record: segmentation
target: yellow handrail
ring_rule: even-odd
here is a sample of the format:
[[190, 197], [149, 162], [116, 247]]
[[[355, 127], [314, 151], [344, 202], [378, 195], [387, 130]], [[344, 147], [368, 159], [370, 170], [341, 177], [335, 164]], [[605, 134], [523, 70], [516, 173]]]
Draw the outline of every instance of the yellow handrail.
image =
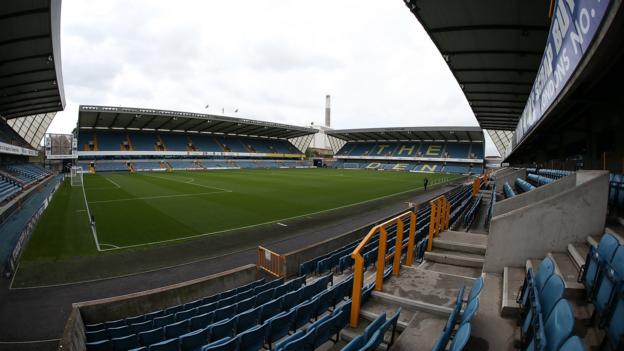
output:
[[386, 261], [392, 258], [392, 256], [386, 256], [387, 233], [386, 227], [393, 224], [397, 224], [397, 236], [395, 242], [395, 248], [393, 260], [393, 274], [398, 276], [400, 274], [401, 256], [403, 249], [403, 237], [404, 225], [403, 220], [408, 217], [410, 221], [409, 231], [408, 250], [405, 264], [410, 265], [413, 263], [413, 252], [417, 217], [415, 212], [408, 211], [396, 217], [395, 217], [373, 227], [354, 250], [352, 254], [354, 261], [354, 277], [352, 295], [352, 305], [350, 319], [350, 325], [355, 328], [359, 323], [359, 318], [361, 303], [361, 294], [363, 283], [364, 259], [362, 255], [362, 251], [375, 234], [379, 233], [379, 246], [376, 267], [375, 290], [382, 291], [383, 287], [383, 276]]
[[261, 246], [258, 246], [258, 254], [257, 267], [264, 270], [269, 273], [277, 277], [281, 277], [285, 276], [285, 269], [283, 268], [283, 264], [285, 261], [285, 257]]
[[449, 229], [450, 213], [450, 203], [447, 199], [446, 196], [442, 195], [430, 201], [431, 209], [431, 214], [429, 228], [429, 237], [427, 245], [427, 251], [431, 251], [434, 237], [443, 231]]

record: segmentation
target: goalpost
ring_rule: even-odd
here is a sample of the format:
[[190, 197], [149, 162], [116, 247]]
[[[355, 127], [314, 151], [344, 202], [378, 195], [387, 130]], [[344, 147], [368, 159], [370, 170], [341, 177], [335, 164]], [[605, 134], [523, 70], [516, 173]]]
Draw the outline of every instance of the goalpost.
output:
[[71, 186], [82, 186], [83, 184], [83, 171], [81, 167], [76, 166], [72, 166], [70, 174], [71, 178]]

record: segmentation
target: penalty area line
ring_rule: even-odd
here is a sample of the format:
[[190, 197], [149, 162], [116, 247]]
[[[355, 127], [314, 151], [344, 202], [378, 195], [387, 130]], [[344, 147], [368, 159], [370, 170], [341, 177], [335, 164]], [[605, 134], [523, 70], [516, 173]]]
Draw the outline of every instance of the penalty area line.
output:
[[187, 197], [206, 195], [212, 194], [216, 194], [229, 193], [225, 191], [214, 191], [212, 192], [195, 193], [189, 194], [180, 194], [168, 195], [154, 196], [142, 197], [126, 198], [106, 200], [101, 200], [91, 201], [88, 203], [93, 204], [106, 203], [123, 202], [141, 200], [161, 199], [164, 198]]
[[110, 182], [118, 188], [120, 188], [122, 187], [111, 179], [107, 177], [103, 177]]
[[162, 179], [181, 183], [191, 185], [207, 188], [220, 190], [224, 192], [232, 192], [232, 190], [217, 187], [204, 185], [200, 184], [194, 183], [194, 178], [186, 177], [182, 177], [186, 179], [190, 179], [190, 181], [183, 181], [178, 179], [172, 179], [176, 176], [172, 177], [163, 177], [145, 174], [142, 175], [149, 177]]

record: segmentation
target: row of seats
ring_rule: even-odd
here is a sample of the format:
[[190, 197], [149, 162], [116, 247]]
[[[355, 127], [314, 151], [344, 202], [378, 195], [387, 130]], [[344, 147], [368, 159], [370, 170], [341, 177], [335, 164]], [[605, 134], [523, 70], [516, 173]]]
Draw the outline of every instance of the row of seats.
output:
[[339, 156], [375, 156], [398, 157], [433, 157], [464, 158], [483, 159], [484, 154], [483, 143], [416, 143], [394, 142], [389, 141], [387, 142], [379, 142], [375, 143], [367, 142], [363, 143], [353, 142], [348, 142], [335, 154]]
[[[352, 339], [346, 346], [341, 349], [343, 351], [372, 351], [377, 349], [380, 345], [385, 344], [385, 350], [389, 350], [392, 345], [393, 345], [396, 332], [396, 328], [401, 310], [400, 306], [390, 318], [386, 318], [386, 313], [384, 312], [380, 315], [370, 324], [366, 327], [362, 335], [360, 335]], [[390, 336], [386, 341], [385, 334], [390, 331]]]
[[20, 184], [14, 180], [8, 177], [0, 175], [0, 203], [11, 200], [20, 192], [22, 188]]
[[503, 191], [506, 199], [507, 198], [512, 198], [512, 197], [516, 196], [516, 194], [515, 192], [508, 182], [504, 182], [506, 183], [503, 186]]
[[606, 337], [604, 343], [609, 345], [613, 349], [620, 350], [624, 349], [624, 247], [615, 236], [606, 232], [601, 239], [597, 247], [591, 246], [586, 258], [585, 264], [581, 270], [581, 281], [585, 287], [588, 299], [593, 302], [595, 309], [595, 317], [599, 327], [606, 330]]
[[526, 179], [534, 185], [539, 186], [549, 184], [555, 181], [556, 180], [548, 177], [535, 174], [528, 174]]
[[354, 161], [338, 160], [333, 164], [332, 168], [347, 169], [359, 169], [382, 170], [400, 171], [423, 172], [451, 173], [456, 174], [481, 174], [483, 171], [483, 166], [480, 164], [464, 164], [460, 163], [456, 164], [447, 164], [436, 162], [405, 161]]
[[25, 186], [29, 185], [46, 178], [52, 173], [50, 171], [38, 165], [32, 164], [15, 164], [11, 165], [4, 166], [4, 171], [8, 173], [12, 177], [19, 181]]
[[609, 205], [616, 206], [621, 208], [624, 207], [624, 174], [618, 174], [610, 173], [609, 178]]
[[535, 186], [523, 179], [519, 178], [518, 177], [515, 181], [515, 185], [518, 190], [523, 193], [526, 192], [533, 190], [536, 188]]
[[[454, 307], [440, 336], [437, 340], [432, 349], [434, 351], [442, 351], [447, 349], [447, 345], [451, 342], [450, 351], [462, 351], [470, 338], [471, 328], [471, 322], [479, 308], [479, 298], [484, 284], [483, 277], [478, 277], [474, 282], [468, 295], [464, 302], [465, 287], [461, 287], [458, 293]], [[465, 307], [461, 313], [464, 303], [465, 301]], [[461, 314], [461, 318], [458, 316]]]
[[193, 151], [220, 152], [263, 153], [277, 153], [298, 154], [302, 153], [287, 140], [279, 139], [269, 139], [238, 136], [233, 136], [190, 134], [156, 133], [149, 133], [141, 132], [133, 133], [101, 131], [79, 131], [78, 138], [78, 146], [81, 151]]
[[[215, 341], [235, 337], [243, 344], [259, 345], [258, 349], [249, 345], [245, 347], [237, 346], [241, 350], [257, 350], [263, 346], [265, 342], [271, 344], [290, 331], [294, 331], [323, 314], [330, 307], [334, 307], [347, 296], [352, 288], [352, 280], [337, 284], [328, 290], [327, 286], [332, 284], [332, 276], [328, 275], [318, 279], [314, 282], [291, 292], [287, 289], [279, 291], [281, 286], [297, 286], [306, 279], [292, 280], [274, 288], [268, 302], [258, 305], [263, 293], [257, 294], [256, 304], [249, 304], [242, 308], [240, 301], [230, 314], [217, 316], [224, 308], [219, 308], [211, 312], [194, 317], [189, 320], [177, 321], [165, 326], [125, 336], [88, 343], [87, 350], [125, 350], [137, 347], [145, 347], [150, 350], [194, 350]], [[257, 328], [262, 330], [262, 337], [258, 339]], [[198, 318], [204, 319], [203, 323], [195, 324]], [[109, 336], [116, 328], [108, 328]], [[205, 314], [210, 314], [212, 318], [205, 318]], [[222, 299], [215, 303], [222, 304]]]
[[571, 174], [572, 173], [571, 171], [552, 169], [545, 169], [527, 168], [527, 173], [532, 174], [543, 176], [555, 180], [562, 178]]
[[494, 183], [491, 194], [489, 207], [488, 208], [485, 225], [489, 228], [490, 223], [493, 216], [494, 209], [496, 205], [496, 200], [497, 196], [496, 195], [497, 193], [496, 184]]
[[[212, 160], [196, 159], [166, 159], [165, 161], [175, 170], [188, 170], [226, 168], [241, 168], [245, 169], [252, 168], [296, 168], [311, 167], [310, 161], [298, 160]], [[94, 162], [96, 172], [112, 172], [129, 171], [128, 162], [131, 162], [138, 171], [144, 170], [161, 169], [160, 161], [152, 161], [130, 160], [119, 162], [101, 160]], [[88, 172], [88, 163], [82, 163], [78, 165]]]
[[565, 282], [555, 271], [555, 263], [548, 255], [540, 264], [536, 273], [529, 267], [517, 301], [520, 307], [521, 350], [565, 350], [570, 351], [585, 350], [579, 337], [572, 336], [575, 320], [573, 312], [569, 302], [564, 298]]
[[479, 193], [475, 199], [472, 202], [470, 206], [463, 216], [463, 226], [469, 229], [473, 222], [478, 209], [482, 201], [483, 197], [483, 193]]

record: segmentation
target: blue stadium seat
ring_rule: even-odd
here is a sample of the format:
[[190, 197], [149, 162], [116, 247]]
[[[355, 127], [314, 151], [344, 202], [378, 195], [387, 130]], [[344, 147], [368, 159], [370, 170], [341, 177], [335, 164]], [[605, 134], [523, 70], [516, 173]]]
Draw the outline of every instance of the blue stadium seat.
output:
[[255, 297], [253, 290], [254, 289], [249, 289], [245, 291], [243, 291], [241, 292], [236, 295], [237, 297], [237, 301], [239, 301], [239, 302], [244, 300], [256, 298]]
[[219, 294], [215, 294], [210, 296], [202, 298], [201, 300], [201, 304], [199, 305], [204, 305], [212, 303], [217, 303], [219, 299]]
[[145, 315], [140, 315], [136, 316], [130, 317], [125, 318], [126, 324], [129, 325], [139, 323], [145, 321]]
[[238, 351], [257, 351], [263, 348], [265, 336], [267, 332], [267, 323], [259, 325], [239, 334], [238, 337], [239, 341]]
[[303, 288], [299, 288], [298, 290], [292, 291], [288, 293], [283, 296], [283, 305], [285, 308], [287, 307], [296, 306], [300, 301], [301, 303], [301, 298], [303, 294]]
[[159, 327], [163, 327], [166, 325], [171, 324], [175, 322], [175, 315], [171, 314], [170, 315], [166, 315], [161, 317], [157, 317], [153, 319], [153, 325], [155, 328]]
[[624, 349], [624, 284], [620, 284], [618, 292], [613, 301], [610, 315], [607, 319], [606, 326], [607, 333], [606, 341], [611, 345], [613, 349]]
[[180, 346], [181, 351], [199, 351], [203, 345], [207, 344], [208, 336], [208, 329], [199, 329], [180, 336], [179, 338]]
[[609, 313], [611, 312], [606, 310], [609, 308], [618, 290], [618, 286], [624, 284], [624, 246], [619, 246], [615, 252], [610, 262], [604, 264], [597, 280], [596, 284], [594, 304], [598, 313], [601, 314]]
[[219, 321], [232, 318], [236, 313], [236, 305], [229, 305], [229, 306], [218, 309], [214, 311], [213, 321]]
[[234, 338], [226, 337], [211, 343], [202, 347], [201, 351], [236, 351], [238, 344], [238, 339]]
[[140, 342], [143, 346], [147, 346], [164, 340], [164, 333], [163, 328], [156, 328], [148, 331], [140, 332], [138, 335]]
[[175, 316], [176, 321], [188, 320], [189, 319], [197, 314], [197, 308], [192, 308], [190, 309], [181, 311], [176, 313]]
[[364, 351], [372, 351], [377, 349], [377, 348], [381, 343], [383, 339], [383, 335], [378, 329], [369, 339], [365, 345], [359, 350]]
[[295, 331], [303, 326], [309, 322], [313, 316], [314, 311], [316, 304], [316, 300], [311, 300], [306, 302], [302, 303], [295, 307], [295, 314], [293, 318], [293, 322], [291, 326], [291, 330]]
[[547, 342], [547, 350], [558, 350], [561, 345], [569, 338], [573, 330], [575, 321], [573, 313], [569, 303], [564, 299], [560, 299], [555, 306], [549, 316], [546, 320], [544, 330]]
[[175, 315], [178, 311], [179, 312], [183, 310], [183, 305], [177, 305], [165, 309], [165, 315], [169, 315], [171, 314]]
[[[379, 329], [382, 335], [382, 339], [388, 330], [390, 330], [391, 334], [386, 344], [387, 345], [386, 350], [389, 350], [393, 344], [399, 317], [400, 316], [401, 308], [399, 307], [396, 311], [392, 317], [386, 319], [383, 325]], [[382, 342], [384, 341], [386, 340], [382, 340]]]
[[235, 319], [233, 318], [231, 319], [225, 320], [215, 323], [210, 326], [210, 340], [218, 340], [222, 339], [226, 337], [234, 337], [234, 329]]
[[154, 311], [146, 314], [145, 317], [146, 320], [153, 320], [154, 318], [164, 316], [164, 310], [160, 310], [158, 311]]
[[123, 337], [117, 338], [113, 338], [111, 339], [114, 351], [120, 351], [140, 347], [139, 340], [138, 340], [136, 335], [132, 334], [134, 335], [130, 335]]
[[239, 333], [248, 329], [258, 324], [260, 318], [260, 314], [261, 308], [259, 307], [239, 314], [234, 318], [236, 319], [235, 326], [236, 331]]
[[269, 319], [265, 322], [268, 326], [267, 333], [267, 338], [266, 342], [269, 347], [269, 350], [272, 350], [272, 344], [288, 334], [290, 330], [290, 326], [293, 320], [296, 310], [292, 309], [287, 312], [285, 311], [278, 314]]
[[121, 327], [126, 325], [126, 324], [125, 320], [121, 319], [120, 320], [110, 321], [105, 322], [106, 328], [108, 329]]
[[137, 334], [141, 332], [146, 331], [153, 329], [153, 322], [152, 320], [148, 320], [143, 322], [132, 324], [131, 326], [134, 333]]
[[[328, 315], [314, 323], [311, 327], [315, 329], [316, 333], [314, 338], [312, 347], [315, 349], [319, 347], [328, 341], [337, 342], [340, 329], [336, 328], [342, 318], [343, 311], [337, 311], [339, 312]], [[335, 338], [332, 339], [332, 335], [336, 335]]]
[[563, 298], [563, 296], [565, 289], [565, 284], [562, 278], [558, 274], [553, 274], [546, 283], [541, 293], [539, 293], [539, 308], [536, 312], [534, 308], [530, 309], [524, 319], [522, 330], [523, 334], [527, 332], [531, 324], [533, 323], [534, 313], [540, 313], [543, 319], [546, 320], [549, 316], [552, 310], [558, 301]]
[[267, 303], [272, 300], [273, 296], [273, 289], [269, 289], [261, 292], [256, 296], [256, 306], [265, 305], [263, 304]]
[[106, 329], [106, 324], [104, 323], [95, 323], [93, 324], [86, 324], [85, 327], [85, 331], [96, 331], [104, 329]]
[[366, 339], [363, 335], [359, 335], [351, 340], [350, 342], [341, 349], [341, 351], [359, 351], [366, 343]]
[[474, 280], [473, 285], [471, 288], [468, 298], [468, 302], [479, 296], [482, 290], [484, 283], [483, 277], [481, 276]]
[[610, 261], [615, 253], [619, 243], [616, 237], [606, 232], [602, 237], [597, 248], [590, 246], [590, 250], [586, 258], [586, 262], [582, 269], [583, 273], [582, 276], [582, 280], [590, 297], [593, 297], [594, 293], [594, 288], [595, 282], [598, 277], [599, 270], [605, 263]]
[[381, 314], [378, 317], [366, 327], [363, 333], [363, 336], [364, 334], [366, 340], [369, 340], [372, 336], [386, 321], [386, 314], [385, 312]]
[[462, 325], [470, 322], [479, 309], [479, 300], [480, 299], [476, 298], [472, 300], [471, 300], [466, 307], [462, 315], [462, 317], [460, 321], [460, 325]]
[[316, 333], [315, 328], [308, 328], [305, 334], [298, 338], [294, 338], [295, 335], [299, 335], [298, 333], [291, 336], [281, 343], [276, 347], [276, 351], [312, 351], [313, 340]]
[[124, 325], [124, 326], [115, 327], [111, 328], [108, 329], [109, 336], [111, 339], [114, 338], [118, 338], [134, 334], [134, 331], [132, 327]]
[[361, 303], [362, 304], [364, 304], [368, 299], [370, 297], [375, 286], [374, 282], [373, 282], [368, 286], [363, 288], [362, 292]]
[[189, 330], [189, 322], [188, 320], [184, 320], [174, 323], [170, 324], [164, 327], [165, 337], [166, 339], [175, 338], [176, 338], [188, 332]]
[[182, 306], [184, 306], [184, 310], [188, 310], [193, 309], [198, 307], [203, 304], [202, 303], [201, 299], [199, 300], [197, 300], [186, 303]]
[[148, 349], [150, 351], [178, 351], [179, 347], [178, 339], [177, 338], [174, 338], [150, 345]]
[[320, 294], [317, 298], [317, 303], [316, 308], [314, 314], [314, 318], [318, 318], [318, 316], [322, 314], [328, 310], [332, 305], [333, 307], [334, 299], [334, 291], [335, 290], [331, 289], [330, 290], [326, 290]]
[[107, 339], [108, 340], [103, 340], [95, 342], [89, 342], [85, 344], [87, 351], [109, 351], [113, 350], [113, 345], [112, 341]]
[[537, 274], [533, 278], [533, 274], [531, 269], [528, 270], [527, 275], [524, 282], [519, 295], [518, 296], [518, 302], [523, 310], [527, 307], [528, 297], [529, 299], [529, 293], [533, 284], [535, 284], [537, 288], [538, 292], [540, 292], [548, 279], [554, 272], [555, 265], [551, 258], [547, 256], [539, 265]]
[[198, 315], [208, 313], [213, 312], [217, 309], [218, 303], [216, 302], [212, 302], [210, 303], [202, 304], [201, 306], [197, 307], [197, 313]]
[[456, 334], [450, 346], [449, 351], [460, 351], [464, 349], [470, 338], [471, 331], [471, 327], [470, 323], [466, 323], [461, 325]]
[[107, 330], [105, 329], [101, 329], [103, 330], [93, 331], [89, 331], [85, 332], [86, 340], [86, 341], [90, 343], [109, 339], [109, 335]]
[[218, 303], [218, 308], [222, 308], [231, 306], [236, 304], [237, 300], [238, 302], [237, 296], [228, 296], [230, 297], [226, 297], [220, 298], [220, 299]]
[[271, 301], [260, 306], [260, 322], [262, 323], [273, 316], [276, 315], [282, 311], [282, 299], [280, 298]]
[[190, 329], [193, 330], [204, 328], [210, 324], [213, 320], [213, 313], [206, 313], [199, 315], [195, 316], [190, 319]]

